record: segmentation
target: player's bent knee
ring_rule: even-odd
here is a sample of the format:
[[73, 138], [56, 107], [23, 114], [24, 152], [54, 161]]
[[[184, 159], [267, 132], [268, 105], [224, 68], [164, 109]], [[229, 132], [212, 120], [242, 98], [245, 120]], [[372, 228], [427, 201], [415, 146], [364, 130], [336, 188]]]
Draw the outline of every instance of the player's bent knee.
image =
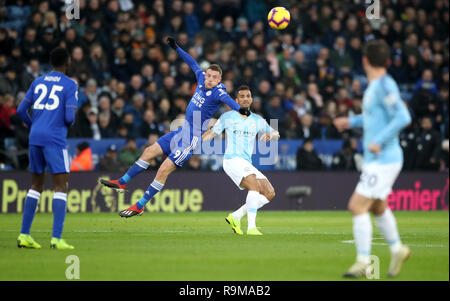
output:
[[354, 215], [357, 215], [359, 210], [357, 209], [359, 209], [357, 205], [353, 202], [349, 202], [347, 207], [348, 211]]
[[270, 201], [275, 197], [276, 193], [275, 195], [275, 191], [276, 190], [272, 189], [267, 191], [264, 193], [264, 195], [267, 199], [268, 200]]

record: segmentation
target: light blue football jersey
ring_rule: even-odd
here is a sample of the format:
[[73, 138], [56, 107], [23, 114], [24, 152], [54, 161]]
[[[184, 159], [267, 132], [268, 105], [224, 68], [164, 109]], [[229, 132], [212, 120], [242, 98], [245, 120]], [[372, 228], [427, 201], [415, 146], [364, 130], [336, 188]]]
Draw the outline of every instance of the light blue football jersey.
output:
[[235, 111], [230, 111], [221, 115], [221, 116], [212, 129], [213, 133], [220, 134], [225, 130], [226, 136], [226, 146], [224, 159], [230, 159], [235, 157], [239, 157], [244, 159], [251, 163], [251, 158], [253, 153], [257, 132], [268, 133], [275, 130], [269, 126], [265, 119], [255, 113], [251, 113], [250, 117], [244, 118], [242, 115]]
[[[411, 122], [411, 117], [407, 108], [401, 99], [399, 89], [392, 77], [387, 74], [379, 78], [372, 80], [364, 93], [362, 114], [350, 118], [350, 127], [363, 127], [363, 142], [364, 164], [373, 163], [386, 164], [403, 162], [403, 153], [399, 141], [399, 132], [403, 129]], [[376, 154], [369, 151], [368, 147], [372, 142], [381, 146], [381, 153]]]

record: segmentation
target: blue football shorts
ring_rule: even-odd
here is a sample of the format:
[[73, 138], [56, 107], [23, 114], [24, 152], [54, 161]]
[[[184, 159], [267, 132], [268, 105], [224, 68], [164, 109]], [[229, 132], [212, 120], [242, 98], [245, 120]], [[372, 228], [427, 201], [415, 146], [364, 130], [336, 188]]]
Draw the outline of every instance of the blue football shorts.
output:
[[48, 168], [52, 174], [63, 173], [69, 173], [70, 169], [69, 158], [67, 149], [59, 147], [53, 146], [43, 146], [29, 145], [29, 152], [30, 170], [32, 173], [41, 174]]
[[164, 154], [168, 156], [169, 159], [173, 161], [176, 166], [182, 167], [185, 162], [189, 160], [198, 145], [200, 145], [201, 138], [188, 133], [181, 130], [181, 126], [180, 128], [174, 131], [170, 132], [163, 136], [158, 139], [157, 142], [161, 147]]

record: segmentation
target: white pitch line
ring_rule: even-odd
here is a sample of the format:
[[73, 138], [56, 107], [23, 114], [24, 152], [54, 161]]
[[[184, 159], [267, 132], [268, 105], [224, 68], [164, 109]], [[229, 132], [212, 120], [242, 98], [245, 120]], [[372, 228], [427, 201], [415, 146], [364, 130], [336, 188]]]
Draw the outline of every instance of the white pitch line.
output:
[[[418, 247], [437, 248], [448, 248], [448, 246], [440, 244], [408, 244], [410, 243], [406, 244], [409, 246]], [[341, 243], [354, 244], [354, 240], [343, 240], [345, 241], [341, 241]], [[385, 243], [380, 243], [372, 242], [372, 245], [381, 245], [386, 246], [389, 244]], [[374, 238], [373, 240], [377, 239], [380, 240], [384, 238]]]

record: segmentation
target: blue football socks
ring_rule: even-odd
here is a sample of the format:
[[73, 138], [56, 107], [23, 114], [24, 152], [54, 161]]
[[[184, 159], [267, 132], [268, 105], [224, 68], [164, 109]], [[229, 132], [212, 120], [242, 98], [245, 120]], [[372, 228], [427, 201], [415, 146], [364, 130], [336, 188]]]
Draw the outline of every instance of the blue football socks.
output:
[[23, 234], [30, 234], [30, 230], [35, 214], [39, 198], [40, 198], [40, 193], [34, 190], [30, 189], [28, 192], [25, 202], [23, 213], [23, 218], [21, 232]]
[[129, 181], [140, 173], [144, 171], [149, 168], [149, 163], [140, 159], [134, 163], [127, 172], [124, 176], [119, 179], [119, 184], [122, 185], [127, 184]]
[[136, 205], [139, 210], [143, 208], [148, 201], [152, 199], [154, 195], [156, 195], [159, 191], [163, 189], [164, 185], [154, 180], [150, 186], [149, 186], [144, 195], [136, 204]]
[[52, 203], [53, 219], [53, 228], [52, 237], [59, 238], [61, 238], [62, 233], [66, 214], [66, 204], [67, 194], [65, 193], [59, 192], [55, 192], [54, 195]]

